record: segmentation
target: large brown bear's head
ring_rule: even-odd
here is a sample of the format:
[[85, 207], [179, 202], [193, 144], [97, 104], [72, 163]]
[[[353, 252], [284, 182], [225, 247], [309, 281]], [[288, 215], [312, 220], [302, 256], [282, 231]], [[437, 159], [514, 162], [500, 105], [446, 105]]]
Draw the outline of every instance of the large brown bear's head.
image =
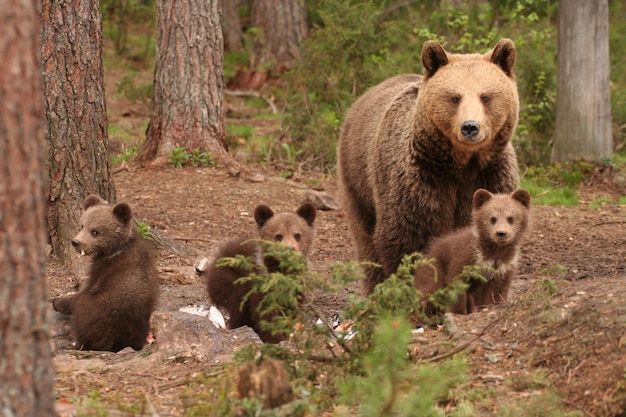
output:
[[83, 201], [83, 213], [80, 220], [81, 224], [81, 230], [71, 241], [74, 248], [83, 255], [90, 255], [97, 257], [110, 256], [122, 250], [133, 240], [136, 230], [131, 209], [128, 204], [122, 203], [111, 205], [93, 193]]
[[314, 223], [317, 211], [314, 205], [309, 202], [305, 202], [294, 212], [284, 212], [276, 214], [271, 208], [265, 205], [259, 205], [255, 210], [254, 216], [258, 227], [260, 238], [267, 241], [280, 242], [288, 247], [301, 252], [307, 257], [312, 249], [315, 234]]
[[519, 109], [519, 99], [513, 70], [516, 58], [516, 50], [513, 41], [509, 39], [503, 39], [498, 42], [492, 50], [484, 54], [452, 54], [445, 51], [440, 43], [430, 40], [425, 43], [422, 50], [422, 60], [425, 78], [419, 94], [422, 100], [421, 110], [426, 112], [434, 125], [451, 141], [454, 147], [463, 151], [474, 151], [498, 141], [505, 143], [509, 141], [517, 126]]

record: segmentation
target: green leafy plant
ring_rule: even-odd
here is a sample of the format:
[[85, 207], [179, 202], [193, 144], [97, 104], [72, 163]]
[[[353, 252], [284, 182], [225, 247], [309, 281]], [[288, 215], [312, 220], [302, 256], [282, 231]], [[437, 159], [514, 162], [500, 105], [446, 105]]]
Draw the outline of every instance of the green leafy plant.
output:
[[168, 156], [169, 158], [169, 162], [176, 168], [181, 168], [186, 165], [189, 160], [190, 156], [187, 152], [185, 147], [176, 147], [170, 151]]
[[371, 346], [361, 357], [361, 371], [354, 376], [343, 378], [337, 382], [341, 394], [340, 401], [358, 410], [358, 415], [367, 416], [425, 416], [432, 415], [437, 400], [446, 398], [449, 389], [467, 379], [467, 372], [463, 361], [458, 359], [448, 362], [442, 366], [430, 365], [416, 366], [409, 361], [406, 353], [411, 337], [411, 327], [408, 321], [400, 317], [382, 316], [374, 331]]
[[202, 151], [198, 149], [194, 149], [189, 152], [187, 151], [186, 147], [176, 147], [169, 152], [168, 158], [170, 163], [176, 168], [181, 168], [188, 164], [194, 167], [203, 166], [201, 167], [215, 166], [215, 162], [210, 152]]
[[138, 221], [136, 222], [137, 230], [138, 232], [141, 237], [145, 239], [151, 240], [153, 236], [152, 237], [152, 232], [150, 226], [144, 222]]

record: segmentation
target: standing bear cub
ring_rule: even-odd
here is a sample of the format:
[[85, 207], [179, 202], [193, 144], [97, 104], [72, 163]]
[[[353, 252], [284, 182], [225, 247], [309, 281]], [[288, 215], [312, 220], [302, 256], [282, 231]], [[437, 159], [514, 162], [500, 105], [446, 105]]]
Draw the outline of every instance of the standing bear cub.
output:
[[306, 258], [311, 251], [315, 234], [314, 223], [317, 211], [313, 204], [303, 203], [295, 212], [284, 212], [276, 214], [269, 206], [261, 205], [255, 208], [254, 217], [258, 227], [258, 239], [242, 238], [226, 241], [219, 245], [212, 262], [205, 271], [198, 271], [206, 280], [209, 297], [214, 304], [229, 316], [228, 327], [232, 329], [246, 325], [252, 328], [265, 343], [277, 343], [285, 338], [261, 328], [261, 320], [269, 321], [271, 317], [259, 315], [258, 308], [264, 296], [260, 293], [252, 293], [245, 305], [241, 306], [242, 299], [254, 288], [252, 282], [236, 283], [238, 279], [248, 276], [251, 271], [231, 266], [217, 266], [217, 261], [222, 258], [240, 255], [251, 258], [255, 264], [253, 273], [260, 273], [264, 266], [269, 273], [281, 271], [281, 265], [274, 257], [264, 255], [263, 244], [257, 240], [279, 242], [289, 248], [301, 252]]
[[[462, 273], [465, 266], [475, 265], [480, 268], [480, 273], [487, 281], [476, 280], [468, 283], [470, 287], [447, 310], [454, 313], [469, 314], [477, 307], [501, 302], [506, 300], [513, 279], [516, 274], [521, 242], [529, 226], [530, 195], [528, 191], [520, 189], [510, 194], [493, 194], [483, 189], [478, 189], [473, 197], [472, 225], [434, 240], [425, 256], [429, 259], [435, 259], [435, 269], [429, 265], [424, 265], [417, 270], [415, 276], [415, 285], [422, 294], [427, 295], [449, 284]], [[437, 311], [430, 305], [426, 312], [433, 315]]]
[[81, 230], [71, 243], [80, 254], [90, 256], [91, 260], [88, 278], [78, 293], [54, 298], [51, 303], [56, 311], [70, 316], [70, 326], [76, 341], [77, 348], [87, 350], [118, 351], [129, 346], [139, 351], [146, 344], [150, 331], [150, 319], [158, 300], [160, 279], [155, 264], [150, 244], [138, 234], [130, 206], [125, 203], [111, 205], [96, 195], [89, 195], [83, 202], [84, 211], [81, 217]]
[[339, 178], [347, 222], [360, 260], [372, 262], [383, 267], [366, 267], [365, 292], [371, 293], [374, 287], [395, 271], [404, 255], [423, 251], [430, 240], [470, 223], [472, 195], [476, 189], [483, 188], [496, 193], [511, 193], [518, 188], [518, 166], [511, 140], [518, 122], [519, 102], [513, 70], [516, 58], [515, 45], [510, 39], [502, 39], [486, 54], [450, 54], [436, 41], [427, 41], [422, 48], [423, 75], [407, 74], [396, 76], [372, 88], [356, 101], [346, 116], [338, 146]]

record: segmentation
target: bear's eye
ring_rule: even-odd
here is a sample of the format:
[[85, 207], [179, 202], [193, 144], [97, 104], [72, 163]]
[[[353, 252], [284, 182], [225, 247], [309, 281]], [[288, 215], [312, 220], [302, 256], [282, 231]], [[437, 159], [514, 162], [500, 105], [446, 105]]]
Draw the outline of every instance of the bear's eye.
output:
[[461, 100], [461, 97], [459, 96], [452, 96], [451, 99], [450, 99], [453, 104], [459, 104]]
[[482, 103], [484, 104], [488, 104], [490, 101], [490, 97], [486, 95], [482, 95], [480, 98]]
[[491, 224], [494, 225], [495, 225], [497, 221], [496, 217], [491, 217], [490, 220]]
[[277, 242], [281, 242], [283, 240], [283, 236], [279, 234], [275, 236], [275, 241]]
[[509, 217], [508, 216], [507, 221], [509, 224], [513, 224], [514, 223], [514, 219], [513, 217]]
[[301, 238], [301, 234], [297, 233], [294, 235], [294, 239], [299, 242]]
[[98, 230], [93, 229], [92, 231], [91, 229], [91, 235], [95, 237], [96, 236], [99, 234]]

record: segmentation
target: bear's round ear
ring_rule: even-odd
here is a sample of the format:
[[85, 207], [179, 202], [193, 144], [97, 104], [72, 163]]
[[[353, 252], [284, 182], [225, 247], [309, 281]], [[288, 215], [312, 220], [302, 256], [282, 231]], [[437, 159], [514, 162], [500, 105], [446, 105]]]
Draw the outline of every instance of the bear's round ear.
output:
[[93, 194], [89, 194], [85, 199], [82, 204], [83, 210], [87, 210], [90, 207], [101, 204], [107, 204], [109, 203], [98, 196], [99, 195]]
[[486, 53], [484, 57], [501, 68], [509, 78], [514, 78], [514, 73], [513, 71], [516, 60], [516, 50], [513, 40], [505, 38], [499, 41], [492, 50]]
[[529, 192], [527, 190], [523, 189], [519, 189], [517, 190], [511, 194], [511, 198], [521, 203], [524, 207], [529, 208], [530, 206], [531, 196]]
[[124, 223], [128, 223], [132, 218], [132, 211], [130, 207], [127, 203], [117, 203], [113, 208], [113, 213], [118, 219]]
[[265, 205], [260, 205], [255, 208], [254, 217], [256, 222], [259, 227], [262, 227], [270, 218], [274, 216], [274, 211], [269, 207]]
[[438, 42], [433, 40], [429, 40], [424, 43], [422, 50], [422, 63], [425, 70], [425, 75], [427, 78], [433, 76], [439, 68], [449, 63], [448, 56], [442, 45]]
[[477, 190], [476, 190], [473, 196], [473, 207], [475, 210], [480, 208], [481, 207], [493, 197], [493, 194], [488, 191], [485, 189], [479, 189]]
[[309, 226], [312, 226], [315, 220], [317, 210], [314, 204], [310, 202], [304, 202], [296, 211], [297, 214], [306, 221]]

